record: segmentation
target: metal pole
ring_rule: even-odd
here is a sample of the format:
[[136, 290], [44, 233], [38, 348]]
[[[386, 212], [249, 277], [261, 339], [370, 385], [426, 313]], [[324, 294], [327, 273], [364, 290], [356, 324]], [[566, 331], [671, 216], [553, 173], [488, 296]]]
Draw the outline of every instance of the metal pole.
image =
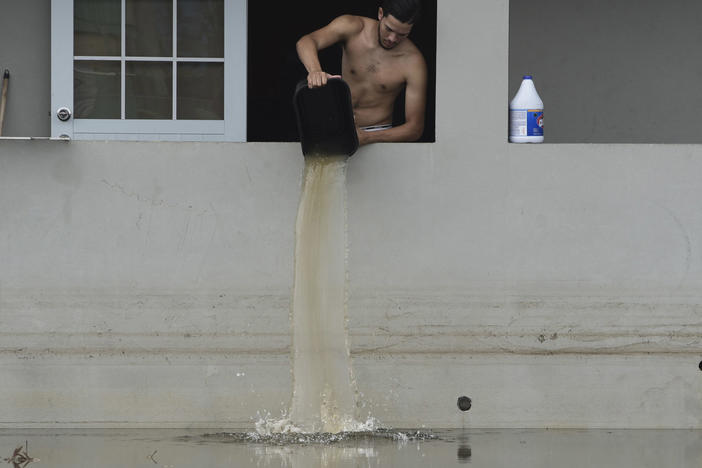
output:
[[7, 68], [4, 72], [2, 84], [2, 91], [0, 103], [0, 136], [2, 136], [2, 131], [4, 120], [5, 111], [10, 74], [9, 70]]

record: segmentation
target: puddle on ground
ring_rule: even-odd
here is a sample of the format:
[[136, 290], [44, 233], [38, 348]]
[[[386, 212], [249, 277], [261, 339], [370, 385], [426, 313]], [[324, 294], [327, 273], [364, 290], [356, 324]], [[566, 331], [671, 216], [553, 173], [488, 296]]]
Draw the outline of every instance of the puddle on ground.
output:
[[702, 464], [702, 430], [498, 430], [378, 429], [366, 432], [327, 434], [278, 434], [263, 436], [254, 430], [237, 432], [205, 430], [14, 430], [0, 430], [0, 460], [10, 458], [20, 446], [23, 454], [28, 440], [28, 453], [39, 460], [21, 468], [100, 468], [155, 467], [170, 468], [185, 467], [200, 468], [213, 467], [259, 468], [396, 467], [409, 468], [474, 466], [484, 468], [580, 468], [600, 467], [633, 468], [700, 468]]

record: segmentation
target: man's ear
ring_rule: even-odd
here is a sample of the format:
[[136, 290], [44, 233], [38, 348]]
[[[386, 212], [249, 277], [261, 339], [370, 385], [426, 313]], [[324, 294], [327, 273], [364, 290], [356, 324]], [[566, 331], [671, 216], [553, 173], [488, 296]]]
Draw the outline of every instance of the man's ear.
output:
[[382, 7], [379, 7], [378, 12], [378, 20], [380, 21], [384, 17], [384, 13]]

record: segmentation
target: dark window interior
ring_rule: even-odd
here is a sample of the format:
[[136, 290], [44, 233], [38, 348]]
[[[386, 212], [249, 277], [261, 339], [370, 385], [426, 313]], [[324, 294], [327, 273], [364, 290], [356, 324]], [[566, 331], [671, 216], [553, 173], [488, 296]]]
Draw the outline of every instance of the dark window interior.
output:
[[[326, 25], [334, 18], [343, 14], [351, 14], [377, 18], [379, 0], [339, 0], [332, 2], [320, 0], [303, 2], [249, 2], [248, 35], [248, 80], [247, 141], [258, 142], [276, 142], [299, 141], [292, 101], [295, 87], [299, 81], [306, 78], [307, 73], [297, 56], [295, 44], [301, 36]], [[436, 0], [426, 0], [423, 5], [423, 14], [420, 22], [413, 27], [410, 38], [423, 53], [428, 67], [427, 104], [424, 134], [419, 142], [435, 142]], [[320, 52], [320, 60], [325, 71], [334, 74], [341, 74], [341, 47], [337, 45]], [[396, 103], [394, 120], [396, 124], [403, 122], [404, 96], [402, 92]]]

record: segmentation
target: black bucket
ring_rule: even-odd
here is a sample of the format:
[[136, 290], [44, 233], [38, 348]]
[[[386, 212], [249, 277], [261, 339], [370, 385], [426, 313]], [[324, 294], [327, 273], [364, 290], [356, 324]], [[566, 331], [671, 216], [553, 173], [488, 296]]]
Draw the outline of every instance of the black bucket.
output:
[[330, 78], [325, 86], [309, 88], [306, 80], [302, 81], [297, 85], [293, 100], [295, 109], [302, 151], [304, 155], [351, 156], [357, 149], [359, 145], [354, 119], [349, 86], [341, 78]]

